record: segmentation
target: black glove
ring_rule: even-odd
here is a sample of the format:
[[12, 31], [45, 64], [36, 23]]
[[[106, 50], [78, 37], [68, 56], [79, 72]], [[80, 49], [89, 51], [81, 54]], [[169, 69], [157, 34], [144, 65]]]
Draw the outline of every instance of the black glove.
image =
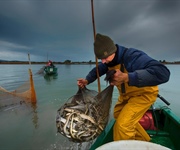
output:
[[105, 81], [110, 83], [112, 81], [113, 77], [113, 76], [116, 72], [116, 70], [109, 70], [106, 74], [106, 76], [104, 80], [105, 80]]

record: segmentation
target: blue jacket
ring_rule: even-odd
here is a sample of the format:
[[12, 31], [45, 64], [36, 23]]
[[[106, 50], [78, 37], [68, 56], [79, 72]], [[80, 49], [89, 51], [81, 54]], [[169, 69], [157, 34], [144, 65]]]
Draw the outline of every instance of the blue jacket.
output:
[[[170, 76], [170, 72], [165, 65], [156, 60], [151, 58], [147, 54], [142, 51], [132, 48], [128, 49], [122, 46], [120, 46], [116, 44], [117, 49], [116, 54], [114, 58], [111, 62], [107, 64], [99, 63], [98, 65], [99, 75], [101, 76], [107, 73], [108, 69], [108, 67], [112, 67], [117, 65], [120, 64], [124, 64], [125, 69], [128, 71], [129, 79], [129, 86], [143, 87], [148, 86], [153, 86], [158, 85], [164, 83], [168, 81]], [[88, 79], [88, 85], [97, 79], [96, 68], [95, 66], [89, 73], [86, 77], [87, 81]]]

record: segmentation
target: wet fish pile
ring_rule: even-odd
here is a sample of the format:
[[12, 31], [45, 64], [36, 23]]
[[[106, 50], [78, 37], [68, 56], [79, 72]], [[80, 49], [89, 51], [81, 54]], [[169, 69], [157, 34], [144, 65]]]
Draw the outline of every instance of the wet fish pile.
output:
[[[108, 122], [110, 109], [111, 108], [112, 98], [113, 87], [114, 86], [110, 85], [109, 86], [99, 93], [93, 90], [90, 90], [85, 87], [86, 88], [79, 88], [78, 92], [73, 96], [62, 106], [60, 108], [57, 112], [56, 123], [57, 131], [66, 137], [75, 142], [86, 142], [95, 139], [105, 128]], [[116, 71], [114, 70], [110, 70], [106, 75], [105, 79], [104, 80], [110, 83], [112, 80], [113, 76]]]
[[95, 91], [84, 88], [83, 89], [79, 88], [77, 94], [72, 97], [58, 110], [56, 120], [56, 125], [58, 132], [75, 142], [84, 142], [92, 140], [96, 138], [104, 129], [108, 121], [109, 117], [109, 111], [111, 106], [112, 96], [113, 86], [108, 86], [105, 90], [99, 93]]

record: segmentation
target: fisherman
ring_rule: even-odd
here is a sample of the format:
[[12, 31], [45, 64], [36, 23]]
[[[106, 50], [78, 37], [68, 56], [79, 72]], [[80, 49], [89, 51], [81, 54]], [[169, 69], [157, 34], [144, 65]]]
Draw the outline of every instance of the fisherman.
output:
[[54, 67], [54, 65], [52, 61], [50, 60], [49, 59], [47, 66], [51, 66]]
[[[118, 100], [114, 108], [114, 117], [116, 121], [113, 130], [113, 135], [114, 141], [121, 140], [135, 140], [150, 141], [150, 137], [143, 128], [140, 124], [139, 121], [145, 113], [156, 100], [158, 93], [158, 85], [164, 83], [168, 81], [170, 76], [170, 72], [165, 65], [156, 60], [152, 58], [142, 51], [138, 50], [134, 48], [127, 48], [114, 43], [110, 37], [97, 33], [94, 44], [94, 52], [97, 58], [102, 60], [98, 65], [99, 76], [106, 74], [110, 70], [116, 70], [112, 80], [110, 83], [111, 85], [115, 85], [119, 91], [119, 95]], [[96, 67], [89, 72], [85, 79], [80, 77], [77, 82], [77, 85], [82, 88], [89, 84], [93, 82], [97, 79]]]

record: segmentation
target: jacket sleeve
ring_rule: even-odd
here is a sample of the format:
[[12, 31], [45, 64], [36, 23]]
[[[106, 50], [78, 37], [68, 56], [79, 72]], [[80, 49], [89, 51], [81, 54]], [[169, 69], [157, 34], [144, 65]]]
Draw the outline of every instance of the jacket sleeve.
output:
[[[97, 74], [96, 67], [94, 67], [88, 74], [86, 77], [86, 80], [88, 80], [88, 84], [92, 83], [93, 82], [97, 79]], [[100, 63], [98, 64], [98, 68], [99, 76], [100, 76], [104, 75], [108, 70], [108, 69], [107, 65], [103, 64], [104, 63]]]
[[128, 71], [129, 79], [129, 85], [132, 86], [142, 87], [147, 86], [153, 86], [158, 85], [164, 83], [168, 81], [170, 76], [170, 72], [167, 67], [158, 61], [153, 59], [143, 52], [138, 50], [134, 50], [134, 48], [132, 51], [128, 51], [125, 57], [125, 63], [124, 61], [125, 66]]

